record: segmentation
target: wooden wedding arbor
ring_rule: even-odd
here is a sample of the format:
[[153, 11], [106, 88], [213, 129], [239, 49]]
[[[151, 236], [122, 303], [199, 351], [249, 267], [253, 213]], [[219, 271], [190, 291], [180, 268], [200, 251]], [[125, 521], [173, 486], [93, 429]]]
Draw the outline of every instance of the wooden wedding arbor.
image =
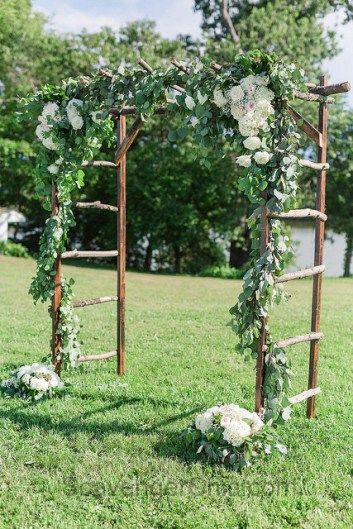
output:
[[[299, 127], [317, 146], [317, 162], [306, 160], [300, 160], [300, 165], [317, 171], [316, 202], [316, 209], [298, 209], [272, 216], [264, 205], [262, 208], [260, 222], [261, 235], [260, 248], [260, 255], [265, 252], [270, 236], [270, 217], [284, 220], [310, 218], [315, 221], [315, 236], [314, 263], [311, 268], [285, 274], [276, 279], [277, 283], [313, 276], [311, 331], [305, 334], [277, 341], [275, 345], [281, 348], [304, 342], [310, 342], [310, 351], [308, 385], [307, 390], [289, 399], [293, 404], [307, 399], [307, 416], [311, 418], [315, 416], [315, 397], [320, 391], [317, 385], [319, 346], [323, 334], [320, 329], [322, 276], [325, 269], [323, 262], [323, 252], [326, 216], [325, 211], [326, 172], [329, 168], [327, 156], [328, 105], [334, 101], [331, 95], [350, 91], [350, 85], [346, 82], [329, 86], [327, 76], [321, 76], [319, 85], [308, 85], [308, 93], [295, 91], [294, 96], [300, 100], [317, 102], [319, 106], [318, 128], [316, 128], [290, 106], [289, 111]], [[61, 340], [58, 330], [61, 299], [61, 264], [63, 259], [72, 258], [98, 258], [117, 257], [117, 291], [115, 295], [73, 301], [73, 307], [77, 308], [109, 302], [117, 302], [117, 346], [115, 350], [106, 353], [80, 356], [80, 362], [101, 360], [117, 357], [117, 373], [122, 376], [125, 372], [125, 277], [126, 255], [126, 155], [138, 134], [142, 125], [142, 120], [134, 107], [126, 107], [119, 113], [113, 108], [110, 113], [116, 121], [117, 139], [117, 148], [114, 162], [106, 161], [94, 161], [85, 163], [86, 166], [112, 168], [116, 169], [117, 189], [117, 206], [103, 204], [99, 201], [91, 202], [77, 202], [75, 206], [82, 209], [93, 208], [117, 213], [117, 249], [106, 251], [84, 251], [78, 250], [66, 251], [57, 257], [55, 263], [55, 283], [52, 301], [52, 363], [59, 373], [61, 364], [60, 354]], [[265, 359], [266, 351], [267, 321], [263, 317], [258, 349], [256, 373], [255, 410], [260, 413], [264, 405], [264, 393], [263, 389], [266, 367]], [[52, 185], [52, 215], [56, 215], [59, 207], [59, 199], [56, 185]], [[184, 73], [188, 73], [187, 68], [173, 58], [170, 62]], [[152, 73], [152, 68], [141, 58], [138, 64], [148, 73]], [[127, 116], [135, 116], [135, 120], [127, 133], [126, 120]], [[164, 114], [166, 109], [159, 106], [154, 114]], [[212, 67], [216, 71], [222, 70], [220, 65], [213, 63]], [[180, 92], [185, 91], [182, 87], [175, 85], [171, 87]], [[101, 70], [102, 76], [112, 76], [109, 72]]]

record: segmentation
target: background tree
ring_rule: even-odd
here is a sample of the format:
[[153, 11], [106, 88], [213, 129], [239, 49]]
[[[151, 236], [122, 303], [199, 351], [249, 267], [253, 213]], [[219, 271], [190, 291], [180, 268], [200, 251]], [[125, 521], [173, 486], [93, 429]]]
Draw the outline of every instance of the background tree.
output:
[[328, 160], [330, 164], [329, 174], [327, 180], [327, 202], [328, 226], [338, 233], [344, 234], [346, 239], [346, 246], [343, 273], [344, 278], [350, 276], [350, 264], [352, 259], [353, 249], [353, 216], [352, 212], [353, 196], [353, 111], [342, 107], [331, 111], [330, 119]]

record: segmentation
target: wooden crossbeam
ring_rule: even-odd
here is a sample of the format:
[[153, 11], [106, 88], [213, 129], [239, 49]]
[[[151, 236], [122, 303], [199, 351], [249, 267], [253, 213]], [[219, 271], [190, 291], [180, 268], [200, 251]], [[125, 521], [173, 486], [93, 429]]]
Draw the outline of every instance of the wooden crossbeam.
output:
[[275, 278], [275, 282], [277, 283], [281, 283], [286, 282], [297, 279], [301, 279], [303, 278], [312, 276], [323, 273], [325, 270], [325, 265], [317, 265], [319, 266], [314, 266], [310, 268], [300, 270], [293, 272], [291, 272]]
[[324, 163], [312, 162], [314, 161], [304, 159], [300, 159], [298, 162], [300, 166], [305, 167], [311, 168], [311, 169], [320, 171], [329, 169], [329, 165], [328, 163]]
[[99, 201], [96, 201], [92, 202], [77, 202], [76, 201], [75, 206], [81, 209], [92, 209], [90, 208], [96, 209], [107, 210], [115, 212], [116, 212], [120, 211], [118, 207], [106, 204], [103, 204]]
[[296, 122], [300, 121], [299, 127], [303, 132], [319, 146], [322, 146], [322, 134], [308, 121], [299, 113], [295, 110], [288, 104], [288, 110], [291, 115]]
[[74, 308], [79, 308], [88, 306], [93, 305], [105, 303], [114, 301], [118, 301], [118, 296], [105, 296], [96, 298], [89, 299], [72, 301], [74, 302], [72, 304]]
[[79, 361], [81, 362], [96, 361], [108, 359], [112, 357], [117, 356], [117, 351], [113, 351], [109, 352], [95, 355], [83, 355], [79, 357]]
[[343, 82], [341, 83], [323, 86], [317, 85], [309, 85], [309, 92], [313, 93], [314, 94], [318, 94], [324, 96], [332, 95], [333, 94], [344, 93], [349, 92], [351, 88], [351, 86], [349, 82]]
[[320, 387], [316, 387], [308, 390], [306, 390], [296, 395], [289, 398], [288, 400], [289, 400], [291, 404], [296, 404], [316, 395], [320, 393], [321, 392]]
[[279, 348], [283, 348], [301, 343], [315, 341], [319, 340], [324, 337], [322, 332], [309, 332], [309, 333], [302, 335], [300, 335], [277, 341], [276, 340], [275, 346]]
[[96, 258], [113, 257], [118, 256], [118, 252], [117, 250], [107, 251], [80, 251], [75, 249], [75, 250], [63, 252], [60, 257], [64, 259], [71, 258], [85, 258], [96, 257]]
[[[152, 68], [146, 61], [141, 58], [138, 60], [138, 64], [143, 68], [149, 73], [153, 73], [153, 69]], [[173, 85], [172, 88], [181, 93], [185, 92], [185, 89], [181, 87], [178, 85]]]
[[127, 152], [131, 146], [138, 134], [140, 130], [142, 124], [142, 120], [139, 116], [134, 122], [123, 141], [119, 146], [116, 153], [116, 157], [115, 162], [117, 167], [121, 160]]
[[303, 208], [305, 209], [301, 209], [289, 210], [288, 212], [274, 213], [270, 213], [269, 216], [270, 218], [279, 219], [300, 219], [309, 218], [318, 219], [322, 221], [327, 221], [327, 215], [317, 210], [312, 209], [308, 208]]
[[103, 161], [97, 160], [99, 161], [85, 161], [82, 163], [82, 167], [88, 166], [99, 167], [111, 167], [115, 168], [116, 167], [115, 163], [108, 161]]
[[[136, 107], [123, 107], [119, 112], [117, 108], [112, 108], [110, 111], [114, 118], [119, 118], [120, 114], [122, 116], [136, 115], [141, 113], [140, 112]], [[164, 107], [158, 107], [154, 109], [154, 114], [157, 115], [165, 114], [168, 110]]]

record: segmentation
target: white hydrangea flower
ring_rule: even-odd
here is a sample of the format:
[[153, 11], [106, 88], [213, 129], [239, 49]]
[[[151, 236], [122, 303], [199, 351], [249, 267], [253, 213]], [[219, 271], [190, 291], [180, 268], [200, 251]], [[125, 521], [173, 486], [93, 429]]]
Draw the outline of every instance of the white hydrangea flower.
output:
[[17, 370], [16, 374], [18, 378], [22, 378], [22, 376], [31, 372], [31, 366], [29, 365], [25, 365], [23, 366], [22, 366]]
[[99, 123], [101, 122], [101, 118], [98, 116], [101, 116], [101, 111], [93, 111], [95, 112], [91, 112], [91, 115], [90, 113], [93, 122], [95, 123]]
[[255, 136], [251, 136], [247, 138], [243, 141], [243, 143], [244, 147], [250, 150], [255, 150], [260, 148], [261, 144], [261, 140], [259, 137]]
[[239, 129], [239, 131], [241, 135], [246, 137], [253, 136], [257, 136], [259, 129], [257, 125], [257, 123], [250, 119], [245, 116], [245, 117], [240, 119], [238, 123]]
[[34, 377], [31, 378], [30, 383], [29, 385], [31, 389], [42, 392], [46, 392], [49, 388], [49, 385], [47, 381], [43, 378], [38, 378], [34, 376]]
[[38, 120], [42, 122], [45, 121], [47, 122], [47, 118], [49, 117], [55, 121], [57, 122], [61, 119], [59, 106], [55, 103], [53, 102], [49, 102], [44, 105], [42, 113]]
[[29, 373], [25, 373], [21, 378], [21, 382], [26, 385], [29, 386], [30, 381], [31, 377]]
[[83, 106], [83, 101], [75, 98], [72, 98], [68, 103], [66, 109], [67, 116], [69, 121], [71, 125], [74, 130], [78, 130], [81, 129], [84, 123], [82, 118], [78, 110], [79, 107]]
[[76, 114], [78, 115], [72, 115], [71, 119], [69, 119], [71, 125], [74, 130], [78, 130], [82, 128], [84, 123], [83, 119], [80, 115]]
[[195, 420], [195, 427], [201, 431], [203, 434], [207, 431], [212, 427], [213, 423], [213, 414], [207, 411], [205, 413], [201, 414], [198, 415]]
[[257, 101], [256, 108], [256, 112], [261, 116], [266, 118], [271, 115], [274, 114], [274, 108], [268, 100], [264, 99], [258, 99]]
[[237, 104], [231, 104], [230, 111], [231, 109], [231, 115], [235, 118], [233, 119], [239, 120], [244, 117], [246, 112], [244, 106], [236, 103]]
[[254, 154], [254, 159], [257, 164], [261, 165], [265, 165], [271, 159], [272, 155], [266, 151], [259, 151]]
[[226, 105], [228, 101], [226, 97], [225, 97], [220, 89], [214, 89], [213, 94], [213, 100], [216, 106], [220, 108], [224, 107]]
[[251, 435], [251, 429], [249, 425], [245, 422], [241, 420], [231, 420], [226, 428], [224, 428], [223, 436], [224, 440], [233, 446], [237, 447], [242, 445], [245, 439]]
[[251, 429], [251, 433], [252, 435], [257, 433], [258, 432], [263, 428], [264, 424], [262, 420], [260, 418], [257, 413], [254, 412], [252, 415], [252, 421], [250, 425]]
[[42, 142], [45, 147], [50, 150], [58, 150], [59, 146], [57, 142], [56, 144], [51, 136], [50, 136], [46, 138], [43, 138]]
[[229, 91], [229, 96], [231, 100], [233, 103], [237, 103], [238, 102], [244, 98], [244, 92], [241, 86], [237, 85], [234, 85]]
[[187, 95], [186, 94], [185, 100], [185, 104], [188, 109], [192, 111], [195, 106], [195, 102], [193, 98], [191, 96]]
[[274, 92], [269, 89], [265, 86], [261, 86], [256, 89], [256, 90], [254, 94], [254, 99], [257, 101], [263, 100], [272, 101], [274, 97]]
[[202, 95], [200, 91], [198, 89], [197, 96], [198, 100], [201, 105], [202, 105], [208, 100], [208, 96], [205, 94], [206, 95]]
[[40, 123], [36, 128], [35, 133], [39, 140], [43, 141], [44, 137], [44, 133], [49, 131], [50, 129], [49, 125], [46, 123]]
[[63, 384], [59, 377], [56, 373], [52, 373], [49, 378], [48, 382], [50, 387], [52, 388], [61, 387]]
[[52, 164], [47, 167], [47, 168], [49, 172], [49, 173], [53, 174], [57, 174], [59, 170], [59, 168], [56, 164]]
[[251, 156], [249, 155], [243, 155], [236, 158], [236, 163], [241, 166], [244, 167], [249, 167], [251, 164]]
[[194, 127], [199, 123], [199, 119], [195, 116], [193, 116], [190, 118], [190, 122], [193, 127]]

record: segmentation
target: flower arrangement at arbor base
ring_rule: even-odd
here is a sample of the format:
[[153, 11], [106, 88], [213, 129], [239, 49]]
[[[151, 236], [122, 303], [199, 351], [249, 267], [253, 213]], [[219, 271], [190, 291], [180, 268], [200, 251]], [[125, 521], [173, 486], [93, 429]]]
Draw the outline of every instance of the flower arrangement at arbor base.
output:
[[12, 372], [10, 378], [2, 382], [1, 387], [2, 390], [7, 396], [12, 397], [16, 396], [24, 398], [29, 398], [37, 401], [45, 397], [51, 397], [64, 389], [64, 384], [56, 373], [51, 365], [35, 363], [31, 365], [23, 365]]
[[274, 428], [270, 428], [270, 422], [265, 424], [257, 413], [253, 413], [234, 404], [213, 406], [197, 416], [189, 428], [184, 432], [183, 436], [188, 447], [192, 446], [198, 454], [202, 454], [212, 461], [219, 462], [235, 470], [241, 470], [251, 465], [253, 460], [271, 454], [274, 449], [283, 454], [287, 453], [286, 447], [279, 442]]

